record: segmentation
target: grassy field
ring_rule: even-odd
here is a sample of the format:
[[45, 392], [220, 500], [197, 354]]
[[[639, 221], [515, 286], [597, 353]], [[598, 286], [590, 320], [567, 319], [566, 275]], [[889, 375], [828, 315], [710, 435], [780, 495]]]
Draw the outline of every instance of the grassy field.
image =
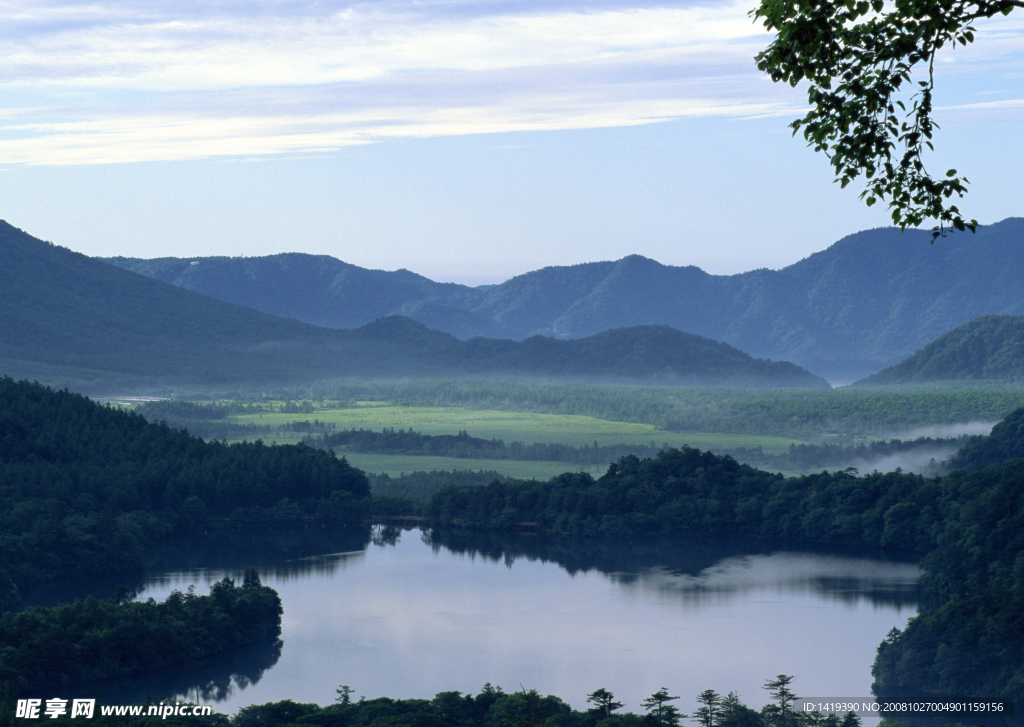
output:
[[528, 412], [594, 417], [601, 420], [638, 423], [676, 432], [717, 432], [760, 436], [769, 435], [815, 441], [840, 437], [873, 440], [902, 436], [923, 427], [997, 421], [1024, 404], [1024, 387], [996, 382], [966, 382], [888, 387], [846, 387], [830, 391], [631, 386], [588, 384], [531, 383], [487, 380], [430, 380], [370, 381], [342, 380], [317, 384], [306, 397], [316, 400], [373, 401], [428, 407], [447, 406], [486, 411]]
[[[230, 417], [231, 421], [271, 426], [276, 429], [290, 422], [317, 420], [335, 425], [339, 429], [365, 428], [378, 431], [384, 428], [413, 429], [424, 434], [455, 434], [463, 429], [475, 437], [525, 442], [564, 443], [576, 446], [591, 445], [596, 441], [599, 445], [667, 443], [671, 446], [689, 445], [701, 449], [718, 449], [726, 447], [763, 447], [765, 452], [776, 454], [801, 441], [784, 437], [694, 432], [669, 432], [648, 424], [609, 421], [587, 416], [445, 407], [405, 406], [366, 402], [350, 408], [338, 409], [318, 409], [311, 413], [285, 413], [277, 412]], [[276, 431], [270, 438], [281, 443], [301, 440], [302, 435]]]

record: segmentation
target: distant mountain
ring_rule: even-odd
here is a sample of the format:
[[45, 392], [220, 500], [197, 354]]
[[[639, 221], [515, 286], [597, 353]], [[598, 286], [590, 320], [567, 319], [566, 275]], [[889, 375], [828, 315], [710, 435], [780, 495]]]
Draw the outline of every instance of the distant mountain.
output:
[[850, 381], [896, 363], [940, 335], [976, 316], [990, 314], [1024, 314], [1024, 218], [1011, 218], [971, 233], [956, 233], [931, 243], [930, 232], [885, 228], [856, 233], [782, 270], [758, 270], [731, 276], [713, 276], [695, 267], [672, 267], [635, 255], [616, 261], [546, 268], [518, 276], [498, 286], [479, 288], [435, 283], [407, 271], [387, 272], [364, 270], [329, 258], [290, 254], [262, 258], [110, 259], [113, 264], [225, 300], [328, 327], [354, 327], [386, 314], [401, 314], [464, 339], [481, 336], [523, 339], [535, 334], [576, 339], [614, 328], [660, 323], [730, 344], [759, 357], [788, 360], [839, 381]]
[[748, 387], [766, 386], [785, 387], [830, 388], [826, 381], [789, 362], [774, 362], [755, 359], [727, 344], [676, 330], [668, 326], [649, 325], [609, 330], [586, 338], [563, 340], [540, 336], [533, 336], [521, 342], [499, 339], [473, 338], [443, 356], [443, 360], [459, 371], [472, 374], [501, 371], [564, 378], [646, 379], [679, 384]]
[[1011, 382], [1024, 382], [1024, 317], [1005, 315], [978, 317], [951, 330], [900, 363], [856, 383], [868, 385], [916, 383], [943, 381], [988, 380]]
[[312, 375], [326, 366], [330, 356], [320, 329], [236, 306], [153, 280], [38, 240], [5, 223], [0, 223], [0, 360], [3, 373], [28, 376], [49, 382], [102, 379], [112, 374], [142, 379], [225, 381], [244, 379], [282, 379], [302, 373]]
[[522, 342], [476, 338], [466, 342], [400, 315], [382, 318], [353, 330], [328, 329], [251, 310], [115, 267], [36, 239], [0, 221], [0, 374], [87, 386], [165, 383], [235, 384], [245, 382], [300, 383], [324, 377], [410, 375], [449, 376], [482, 375], [629, 380], [755, 386], [828, 387], [825, 381], [789, 363], [757, 360], [727, 345], [662, 326], [642, 326], [567, 342], [536, 336]]
[[356, 328], [376, 319], [399, 313], [404, 306], [412, 302], [445, 299], [456, 301], [463, 297], [478, 295], [476, 289], [461, 285], [438, 283], [406, 270], [391, 272], [364, 269], [327, 256], [287, 253], [265, 257], [247, 258], [210, 257], [186, 259], [164, 258], [145, 260], [126, 258], [108, 258], [104, 261], [128, 270], [225, 301], [286, 318], [292, 318], [326, 328]]

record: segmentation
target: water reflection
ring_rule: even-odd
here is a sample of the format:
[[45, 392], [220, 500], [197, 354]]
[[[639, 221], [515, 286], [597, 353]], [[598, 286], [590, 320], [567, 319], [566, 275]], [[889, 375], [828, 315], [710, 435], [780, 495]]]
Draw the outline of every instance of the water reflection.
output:
[[361, 556], [371, 541], [371, 528], [336, 528], [318, 526], [252, 527], [228, 528], [193, 534], [181, 539], [157, 544], [147, 551], [143, 570], [133, 573], [117, 573], [106, 576], [72, 579], [22, 592], [21, 609], [31, 605], [53, 606], [89, 596], [99, 599], [113, 598], [119, 587], [126, 588], [129, 596], [146, 597], [146, 590], [174, 573], [196, 574], [201, 582], [212, 582], [226, 576], [241, 580], [247, 568], [257, 568], [262, 575], [286, 582], [289, 578], [329, 575], [343, 566], [346, 558]]
[[284, 580], [316, 574], [329, 575], [350, 555], [364, 552], [371, 539], [371, 528], [334, 528], [322, 526], [292, 527], [265, 527], [226, 529], [191, 537], [187, 540], [164, 544], [148, 554], [145, 567], [147, 574], [207, 570], [243, 574], [246, 568], [257, 568], [260, 572]]
[[283, 643], [279, 638], [268, 642], [251, 645], [224, 655], [195, 662], [183, 667], [176, 667], [140, 675], [60, 688], [49, 688], [38, 694], [26, 693], [27, 697], [46, 699], [57, 697], [68, 699], [83, 698], [94, 698], [105, 704], [133, 704], [143, 702], [147, 696], [159, 700], [200, 703], [221, 702], [240, 696], [240, 692], [258, 684], [268, 670], [277, 664], [282, 654]]
[[797, 674], [804, 694], [869, 694], [874, 649], [892, 626], [902, 627], [915, 608], [916, 565], [856, 551], [796, 551], [763, 542], [681, 539], [629, 543], [572, 541], [528, 535], [504, 536], [378, 528], [352, 531], [311, 528], [217, 532], [154, 552], [136, 589], [141, 597], [162, 600], [171, 590], [211, 583], [225, 576], [241, 578], [245, 568], [256, 566], [264, 583], [280, 591], [284, 607], [282, 638], [287, 647], [255, 653], [249, 665], [225, 658], [120, 683], [117, 703], [138, 702], [145, 693], [199, 697], [230, 713], [245, 705], [283, 700], [329, 704], [339, 684], [348, 684], [366, 697], [429, 698], [441, 691], [477, 692], [487, 682], [513, 689], [521, 684], [560, 696], [578, 708], [586, 708], [586, 694], [605, 686], [632, 711], [641, 711], [640, 701], [663, 685], [677, 694], [694, 695], [710, 687], [724, 693], [735, 689], [751, 707], [763, 704], [763, 680], [779, 673]]
[[574, 541], [523, 535], [480, 535], [455, 532], [433, 531], [422, 536], [437, 554], [443, 549], [471, 558], [478, 558], [510, 567], [519, 559], [557, 564], [571, 575], [597, 570], [624, 588], [638, 588], [670, 596], [695, 607], [757, 590], [814, 594], [838, 602], [854, 604], [864, 601], [899, 608], [917, 606], [921, 571], [916, 563], [881, 552], [861, 549], [803, 548], [797, 551], [775, 544], [749, 540], [673, 538], [625, 544], [606, 541]]

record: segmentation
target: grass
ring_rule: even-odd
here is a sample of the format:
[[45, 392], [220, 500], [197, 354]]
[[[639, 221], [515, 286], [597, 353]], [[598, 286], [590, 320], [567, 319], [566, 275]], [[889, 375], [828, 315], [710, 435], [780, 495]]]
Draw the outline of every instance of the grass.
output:
[[[777, 454], [802, 441], [785, 437], [697, 432], [669, 432], [648, 424], [609, 421], [587, 416], [447, 407], [387, 405], [377, 402], [360, 403], [355, 407], [339, 409], [318, 409], [311, 413], [265, 413], [230, 417], [231, 421], [279, 427], [290, 422], [315, 420], [333, 424], [339, 429], [363, 428], [377, 430], [384, 428], [411, 428], [424, 434], [454, 434], [463, 429], [474, 437], [503, 439], [507, 444], [514, 441], [570, 444], [575, 446], [590, 445], [596, 441], [599, 445], [667, 443], [671, 446], [689, 445], [701, 449], [721, 449], [731, 447], [762, 447], [766, 453]], [[276, 432], [266, 439], [282, 443], [300, 441], [303, 435], [287, 432]]]

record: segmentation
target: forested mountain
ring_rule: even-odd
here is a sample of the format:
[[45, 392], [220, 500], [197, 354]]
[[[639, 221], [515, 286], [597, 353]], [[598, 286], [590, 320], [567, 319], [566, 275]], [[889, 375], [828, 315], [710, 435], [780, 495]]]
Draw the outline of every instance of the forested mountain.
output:
[[789, 363], [756, 360], [731, 346], [663, 326], [645, 326], [605, 332], [589, 338], [563, 341], [536, 336], [521, 342], [476, 338], [465, 342], [402, 316], [382, 318], [354, 330], [332, 330], [264, 314], [139, 275], [35, 239], [5, 223], [0, 223], [0, 373], [79, 387], [124, 386], [126, 382], [228, 384], [263, 382], [306, 382], [323, 377], [408, 375], [457, 376], [496, 374], [530, 377], [569, 377], [624, 380], [660, 380], [668, 383], [827, 388], [827, 382]]
[[[403, 270], [392, 273], [362, 270], [329, 258], [291, 254], [263, 258], [111, 259], [114, 264], [226, 300], [242, 303], [263, 311], [333, 327], [352, 327], [389, 313], [407, 315], [435, 329], [464, 338], [483, 336], [523, 339], [536, 334], [568, 338], [589, 336], [607, 329], [657, 323], [727, 342], [756, 356], [791, 361], [834, 380], [852, 380], [894, 364], [947, 331], [975, 317], [990, 314], [1024, 314], [1024, 218], [1011, 218], [972, 233], [952, 234], [933, 243], [929, 232], [888, 228], [858, 232], [782, 270], [757, 270], [730, 276], [712, 276], [695, 267], [672, 267], [635, 255], [618, 261], [546, 268], [512, 278], [501, 285], [482, 288], [437, 284]], [[376, 295], [361, 294], [371, 284]]]
[[204, 442], [184, 432], [148, 422], [138, 414], [98, 405], [83, 396], [0, 377], [0, 608], [17, 598], [18, 587], [63, 578], [138, 569], [144, 547], [177, 531], [204, 527], [209, 520], [321, 520], [359, 524], [370, 488], [365, 475], [327, 452], [303, 446], [265, 446], [261, 442], [232, 444]]
[[866, 378], [859, 383], [874, 385], [916, 383], [939, 381], [987, 380], [1024, 382], [1024, 317], [1013, 315], [981, 316], [961, 325], [936, 339], [913, 355], [894, 366]]

